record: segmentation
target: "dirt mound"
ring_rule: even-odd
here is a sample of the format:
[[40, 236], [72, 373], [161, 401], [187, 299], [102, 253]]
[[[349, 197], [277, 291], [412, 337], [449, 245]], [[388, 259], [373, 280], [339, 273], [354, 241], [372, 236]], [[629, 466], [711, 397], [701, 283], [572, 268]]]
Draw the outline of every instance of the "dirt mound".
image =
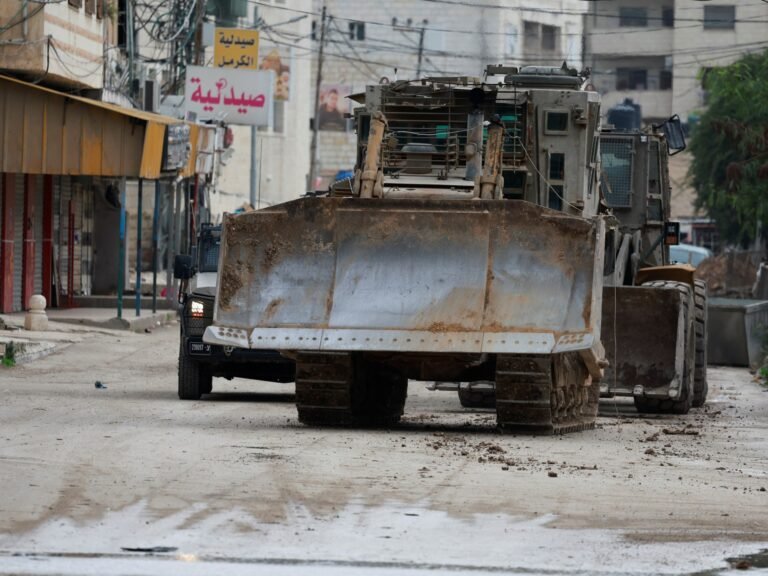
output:
[[704, 260], [697, 268], [695, 274], [696, 278], [707, 282], [709, 296], [750, 297], [755, 283], [761, 254], [753, 252], [728, 252]]

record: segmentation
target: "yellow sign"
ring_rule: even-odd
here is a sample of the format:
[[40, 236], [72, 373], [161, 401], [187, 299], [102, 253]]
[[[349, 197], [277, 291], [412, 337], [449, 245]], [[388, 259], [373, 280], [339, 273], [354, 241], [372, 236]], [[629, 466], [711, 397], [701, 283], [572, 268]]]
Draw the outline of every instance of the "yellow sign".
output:
[[250, 30], [234, 28], [222, 28], [216, 27], [215, 32], [214, 57], [214, 66], [218, 67], [244, 69], [258, 69], [259, 35], [258, 30]]

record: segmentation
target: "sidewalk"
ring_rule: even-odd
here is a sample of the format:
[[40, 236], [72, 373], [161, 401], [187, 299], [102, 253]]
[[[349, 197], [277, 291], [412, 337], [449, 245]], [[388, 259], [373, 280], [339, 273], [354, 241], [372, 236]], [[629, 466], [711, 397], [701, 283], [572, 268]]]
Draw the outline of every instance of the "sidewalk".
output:
[[15, 363], [20, 364], [34, 360], [99, 334], [114, 334], [122, 331], [141, 332], [176, 321], [176, 311], [160, 310], [155, 313], [144, 309], [138, 318], [133, 310], [124, 310], [123, 318], [117, 319], [115, 308], [71, 308], [67, 309], [50, 309], [46, 311], [49, 322], [47, 331], [25, 331], [24, 326], [25, 312], [0, 315], [0, 358], [4, 354], [7, 344], [13, 341], [15, 350]]

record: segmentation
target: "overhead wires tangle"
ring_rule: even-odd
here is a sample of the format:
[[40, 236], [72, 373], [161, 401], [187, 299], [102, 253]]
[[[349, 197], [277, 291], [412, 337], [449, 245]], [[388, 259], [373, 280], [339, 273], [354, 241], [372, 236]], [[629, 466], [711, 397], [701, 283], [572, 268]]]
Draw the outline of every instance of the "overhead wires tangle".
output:
[[[531, 12], [557, 15], [592, 16], [619, 19], [620, 15], [616, 12], [612, 13], [599, 13], [584, 11], [553, 10], [540, 8], [513, 8], [497, 5], [498, 9], [518, 12], [520, 10]], [[595, 36], [646, 33], [650, 31], [668, 30], [671, 28], [664, 26], [653, 27], [628, 27], [612, 28], [607, 30], [599, 29], [590, 33]], [[321, 15], [317, 12], [271, 4], [260, 0], [247, 0], [250, 4], [318, 17]], [[448, 28], [426, 25], [424, 30], [434, 32], [441, 32], [477, 36], [477, 30], [454, 28]], [[334, 16], [337, 20], [352, 22], [361, 22], [367, 25], [393, 28], [392, 22], [387, 22], [358, 18]], [[700, 27], [706, 20], [702, 18], [675, 18], [675, 22], [686, 22], [697, 23], [689, 27]], [[760, 18], [735, 19], [733, 23], [744, 23], [755, 24], [768, 23], [768, 19]], [[509, 32], [488, 30], [482, 34], [489, 36], [510, 36]], [[468, 1], [455, 3], [473, 8], [484, 6]], [[454, 3], [449, 0], [418, 0], [422, 2], [445, 3]], [[566, 33], [562, 36], [582, 37], [582, 33]], [[662, 21], [661, 17], [648, 17], [648, 21]], [[676, 29], [688, 27], [674, 25]], [[748, 6], [759, 6], [759, 4], [751, 4]]]

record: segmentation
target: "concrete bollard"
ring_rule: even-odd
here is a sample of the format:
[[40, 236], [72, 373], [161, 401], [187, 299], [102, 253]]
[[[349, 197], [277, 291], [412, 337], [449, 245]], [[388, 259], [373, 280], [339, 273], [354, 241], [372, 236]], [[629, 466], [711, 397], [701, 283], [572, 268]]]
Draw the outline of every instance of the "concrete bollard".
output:
[[25, 316], [25, 321], [24, 325], [26, 330], [31, 331], [45, 331], [48, 327], [48, 319], [45, 310], [47, 303], [44, 296], [37, 294], [31, 296], [29, 300], [28, 307], [29, 309]]

